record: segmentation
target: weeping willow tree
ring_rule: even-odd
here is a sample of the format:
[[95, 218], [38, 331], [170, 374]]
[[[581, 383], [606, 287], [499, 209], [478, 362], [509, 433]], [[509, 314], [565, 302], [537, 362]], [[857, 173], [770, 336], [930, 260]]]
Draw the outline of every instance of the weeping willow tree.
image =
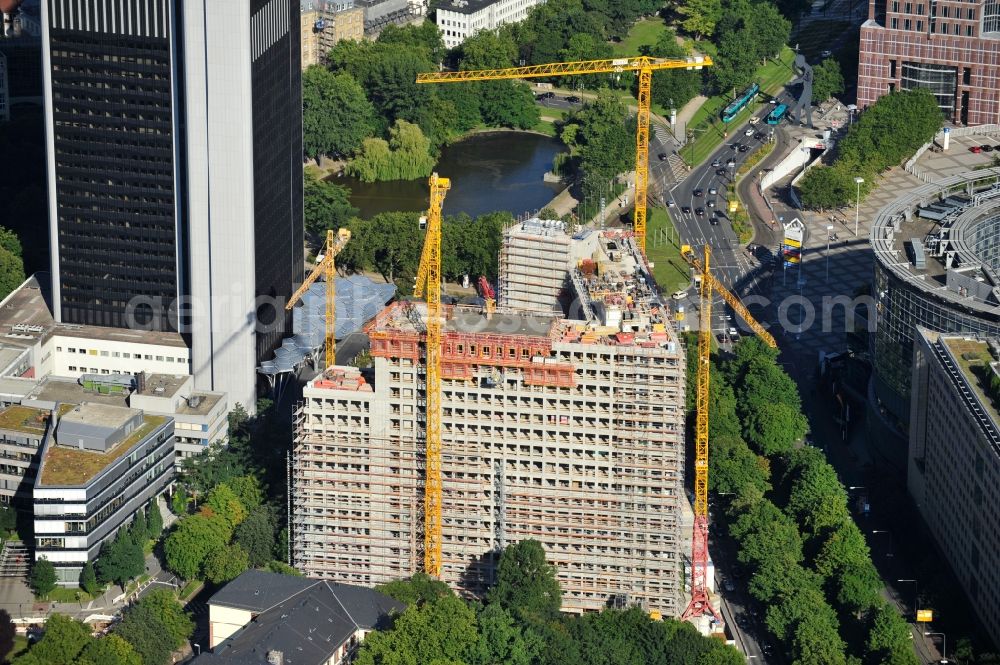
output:
[[366, 183], [382, 180], [407, 180], [429, 176], [437, 159], [431, 154], [431, 144], [418, 125], [398, 119], [390, 130], [390, 137], [388, 141], [378, 138], [369, 138], [364, 140], [354, 159], [349, 163], [346, 169], [348, 174], [357, 177]]

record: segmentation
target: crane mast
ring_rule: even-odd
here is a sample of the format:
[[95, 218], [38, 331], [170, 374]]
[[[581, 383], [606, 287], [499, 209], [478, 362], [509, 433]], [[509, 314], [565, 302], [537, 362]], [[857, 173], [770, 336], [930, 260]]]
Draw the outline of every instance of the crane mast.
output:
[[681, 255], [702, 277], [699, 292], [700, 301], [696, 395], [694, 511], [694, 526], [692, 542], [691, 599], [682, 616], [686, 620], [709, 615], [721, 623], [723, 619], [711, 604], [707, 582], [708, 540], [709, 414], [712, 294], [716, 291], [769, 347], [777, 348], [775, 340], [754, 318], [738, 298], [722, 285], [710, 272], [710, 249], [707, 244], [704, 248], [704, 262], [699, 261], [691, 247], [685, 244], [681, 249]]
[[426, 220], [426, 233], [414, 293], [416, 297], [425, 296], [427, 307], [426, 334], [426, 441], [424, 527], [424, 571], [433, 577], [440, 578], [442, 567], [442, 526], [441, 522], [442, 502], [441, 458], [441, 339], [443, 323], [441, 305], [441, 222], [443, 202], [451, 181], [433, 172], [429, 180], [430, 202]]
[[335, 304], [336, 300], [335, 285], [335, 257], [340, 253], [351, 238], [351, 233], [348, 229], [340, 228], [335, 235], [332, 229], [328, 230], [324, 246], [323, 255], [310, 274], [287, 302], [285, 309], [291, 311], [320, 275], [324, 275], [326, 285], [325, 308], [325, 370], [336, 364], [335, 353]]
[[707, 56], [672, 59], [639, 56], [622, 58], [555, 63], [518, 67], [455, 71], [418, 73], [416, 83], [438, 83], [480, 81], [610, 73], [633, 71], [638, 73], [638, 93], [635, 171], [636, 175], [634, 217], [634, 230], [636, 241], [644, 254], [646, 246], [649, 125], [650, 114], [652, 73], [657, 70], [674, 69], [700, 69], [704, 66], [711, 66], [714, 62]]

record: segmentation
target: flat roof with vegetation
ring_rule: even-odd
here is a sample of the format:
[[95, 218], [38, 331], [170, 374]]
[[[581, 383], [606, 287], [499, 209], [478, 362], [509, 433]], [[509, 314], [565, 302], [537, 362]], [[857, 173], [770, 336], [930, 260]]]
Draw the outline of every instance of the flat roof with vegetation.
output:
[[49, 411], [18, 405], [14, 405], [0, 411], [0, 429], [15, 431], [26, 434], [43, 436], [46, 432], [50, 415]]
[[948, 337], [943, 336], [942, 340], [951, 351], [960, 369], [965, 376], [967, 382], [973, 389], [988, 412], [990, 418], [1000, 427], [1000, 415], [993, 398], [988, 391], [988, 383], [985, 377], [992, 373], [991, 364], [993, 359], [989, 351], [988, 344], [984, 341], [954, 337]]
[[167, 419], [162, 416], [144, 415], [143, 424], [109, 451], [103, 453], [58, 445], [53, 441], [49, 445], [43, 458], [39, 485], [77, 486], [86, 484], [103, 470], [126, 454], [131, 448], [161, 426]]

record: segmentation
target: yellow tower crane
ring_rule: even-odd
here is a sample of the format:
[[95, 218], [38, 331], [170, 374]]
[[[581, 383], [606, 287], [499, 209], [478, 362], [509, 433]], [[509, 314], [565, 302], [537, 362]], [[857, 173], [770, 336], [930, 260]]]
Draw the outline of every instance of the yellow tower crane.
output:
[[418, 73], [416, 83], [436, 83], [536, 78], [543, 77], [611, 73], [630, 71], [638, 72], [639, 77], [635, 168], [636, 176], [634, 218], [634, 231], [639, 248], [645, 253], [645, 239], [647, 215], [649, 119], [652, 72], [657, 70], [674, 69], [698, 69], [714, 64], [709, 56], [702, 56], [677, 59], [655, 58], [644, 56], [622, 58], [556, 63], [518, 67], [475, 70]]
[[335, 256], [340, 253], [351, 237], [350, 230], [341, 227], [334, 235], [334, 230], [328, 230], [322, 258], [318, 257], [317, 263], [313, 270], [296, 292], [292, 296], [286, 305], [286, 310], [291, 310], [297, 304], [308, 289], [321, 275], [325, 276], [326, 285], [325, 350], [325, 364], [324, 371], [336, 364], [335, 349]]
[[694, 512], [694, 528], [692, 542], [692, 562], [691, 601], [682, 616], [685, 620], [709, 615], [722, 622], [721, 617], [713, 607], [709, 598], [707, 582], [708, 537], [708, 504], [709, 406], [712, 292], [716, 291], [768, 346], [776, 348], [776, 340], [753, 317], [737, 297], [726, 289], [710, 272], [710, 250], [707, 244], [704, 249], [704, 263], [700, 262], [690, 246], [683, 245], [680, 253], [701, 277], [699, 293], [700, 299], [696, 397]]
[[441, 427], [441, 340], [443, 324], [441, 304], [441, 222], [443, 202], [451, 181], [433, 172], [429, 180], [430, 203], [426, 219], [426, 233], [419, 266], [414, 294], [418, 298], [425, 294], [427, 308], [426, 331], [426, 456], [425, 473], [424, 572], [434, 577], [440, 577], [442, 568], [442, 532]]

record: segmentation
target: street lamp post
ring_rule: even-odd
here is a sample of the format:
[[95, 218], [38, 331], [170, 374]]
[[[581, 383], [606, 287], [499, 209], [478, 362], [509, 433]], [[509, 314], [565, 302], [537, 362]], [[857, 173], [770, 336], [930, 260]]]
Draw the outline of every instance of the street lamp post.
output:
[[832, 238], [833, 226], [829, 224], [826, 228], [828, 233], [828, 237], [826, 249], [826, 282], [829, 282], [829, 260], [830, 242]]
[[891, 532], [887, 530], [874, 530], [870, 533], [875, 534], [886, 534], [889, 539], [889, 550], [885, 556], [888, 557], [893, 557], [892, 548], [892, 539]]
[[947, 661], [946, 638], [946, 634], [939, 632], [924, 632], [924, 635], [929, 637], [932, 636], [942, 636], [942, 660], [939, 662], [945, 663], [949, 661]]
[[860, 197], [860, 188], [861, 184], [865, 182], [863, 177], [855, 177], [854, 181], [857, 187], [856, 208], [856, 219], [854, 232], [855, 238], [858, 234], [859, 217]]
[[914, 615], [914, 621], [916, 621], [919, 607], [918, 580], [914, 579], [897, 579], [897, 583], [914, 583], [914, 603], [913, 607]]

